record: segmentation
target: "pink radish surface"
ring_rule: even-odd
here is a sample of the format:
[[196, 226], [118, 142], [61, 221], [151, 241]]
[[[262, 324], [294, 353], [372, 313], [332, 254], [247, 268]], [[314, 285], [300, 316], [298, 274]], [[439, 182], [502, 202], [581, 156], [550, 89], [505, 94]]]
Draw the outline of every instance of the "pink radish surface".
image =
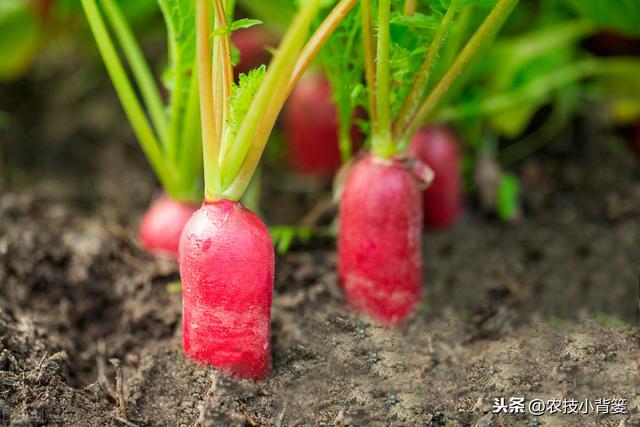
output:
[[347, 178], [341, 200], [338, 246], [339, 276], [349, 304], [355, 309], [365, 313], [382, 324], [391, 325], [401, 323], [414, 311], [420, 300], [422, 281], [422, 217], [421, 196], [417, 179], [399, 160], [381, 160], [368, 155], [355, 163]]
[[463, 210], [462, 178], [461, 174], [460, 155], [455, 136], [451, 131], [443, 127], [435, 126], [421, 129], [414, 137], [409, 152], [432, 168], [435, 174], [435, 179], [429, 187], [423, 192], [425, 225], [430, 228], [439, 229], [448, 227], [458, 219]]
[[146, 212], [141, 222], [139, 233], [143, 245], [149, 253], [156, 255], [165, 256], [176, 259], [178, 258], [178, 249], [180, 236], [184, 227], [187, 222], [198, 208], [198, 205], [186, 203], [180, 203], [165, 195], [156, 200]]
[[232, 44], [236, 47], [239, 52], [239, 62], [235, 67], [236, 74], [243, 73], [247, 73], [252, 69], [269, 62], [271, 55], [267, 49], [275, 43], [275, 37], [266, 30], [260, 27], [250, 27], [252, 28], [241, 29], [233, 33], [231, 37]]
[[336, 108], [332, 100], [332, 92], [328, 81], [320, 75], [309, 75], [302, 79], [291, 95], [284, 113], [285, 135], [293, 168], [299, 172], [326, 176], [330, 176], [337, 171], [341, 164], [341, 157], [338, 139], [338, 121]]
[[215, 202], [205, 202], [186, 225], [180, 241], [180, 271], [183, 289], [183, 345], [187, 355], [199, 362], [212, 365], [224, 372], [240, 378], [261, 379], [266, 377], [270, 368], [270, 317], [274, 272], [274, 250], [272, 240], [264, 223], [252, 212], [237, 202], [221, 200]]

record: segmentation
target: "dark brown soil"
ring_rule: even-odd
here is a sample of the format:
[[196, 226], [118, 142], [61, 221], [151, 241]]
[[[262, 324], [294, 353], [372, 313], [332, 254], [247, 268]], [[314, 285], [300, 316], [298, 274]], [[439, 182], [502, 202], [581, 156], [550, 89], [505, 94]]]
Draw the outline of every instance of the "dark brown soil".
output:
[[[637, 165], [626, 152], [616, 154], [601, 137], [580, 137], [581, 144], [555, 145], [524, 163], [518, 170], [524, 182], [524, 219], [506, 226], [470, 207], [464, 219], [450, 230], [425, 235], [425, 300], [416, 316], [401, 329], [382, 328], [345, 309], [335, 274], [335, 255], [330, 242], [317, 241], [278, 258], [272, 321], [273, 372], [268, 380], [260, 383], [232, 381], [183, 358], [180, 343], [180, 295], [175, 286], [178, 277], [175, 265], [149, 258], [138, 246], [135, 225], [155, 186], [107, 85], [71, 101], [52, 95], [39, 109], [29, 109], [29, 94], [40, 90], [36, 79], [6, 91], [2, 108], [17, 112], [12, 128], [0, 137], [4, 159], [0, 169], [0, 425], [203, 425], [207, 426], [380, 425], [628, 426], [640, 423], [640, 335], [637, 329], [640, 232], [640, 176]], [[490, 415], [494, 398], [515, 396], [528, 398], [628, 399], [628, 415]], [[312, 207], [313, 199], [287, 176], [269, 179], [264, 211], [272, 222], [291, 222]]]

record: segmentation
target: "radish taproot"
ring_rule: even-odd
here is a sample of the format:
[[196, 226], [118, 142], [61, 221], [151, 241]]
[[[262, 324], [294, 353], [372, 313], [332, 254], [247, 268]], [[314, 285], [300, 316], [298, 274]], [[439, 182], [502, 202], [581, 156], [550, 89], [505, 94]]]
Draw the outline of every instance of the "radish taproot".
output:
[[[213, 0], [216, 17], [212, 19], [209, 0], [197, 0], [197, 55], [205, 183], [205, 202], [187, 223], [180, 238], [179, 263], [183, 293], [183, 345], [186, 355], [199, 362], [211, 365], [232, 376], [257, 380], [267, 377], [270, 366], [270, 317], [274, 270], [274, 247], [266, 227], [258, 217], [239, 202], [250, 183], [277, 117], [293, 87], [316, 54], [321, 44], [312, 43], [329, 35], [355, 4], [356, 0], [341, 0], [304, 48], [307, 33], [319, 10], [321, 0], [311, 0], [303, 4], [288, 30], [267, 71], [263, 67], [240, 76], [237, 85], [233, 76], [228, 16], [233, 15], [226, 9], [224, 0]], [[215, 28], [209, 28], [212, 20]]]
[[180, 262], [183, 287], [183, 343], [185, 352], [194, 359], [215, 366], [221, 370], [243, 378], [263, 379], [270, 367], [270, 316], [274, 269], [274, 253], [272, 240], [265, 225], [255, 214], [238, 203], [223, 199], [218, 201], [207, 201], [188, 223], [184, 230], [180, 244]]
[[178, 202], [167, 196], [163, 195], [154, 202], [144, 215], [140, 225], [139, 234], [142, 242], [146, 250], [153, 255], [163, 256], [178, 260], [178, 249], [180, 236], [185, 225], [194, 213], [198, 210], [199, 206], [192, 203], [184, 203]]
[[423, 204], [425, 225], [430, 228], [439, 229], [446, 228], [458, 219], [463, 210], [462, 179], [461, 172], [460, 155], [455, 136], [449, 129], [439, 126], [430, 126], [422, 129], [415, 134], [408, 152], [415, 156], [428, 165], [435, 172], [435, 178], [429, 187], [424, 190], [423, 197]]
[[422, 224], [421, 194], [417, 178], [397, 159], [382, 160], [370, 154], [356, 162], [350, 171], [344, 186], [340, 208], [340, 228], [338, 238], [339, 276], [349, 304], [355, 309], [366, 313], [382, 324], [393, 325], [400, 323], [413, 312], [420, 299], [422, 283], [421, 229]]
[[[401, 14], [402, 2], [360, 0], [360, 18], [334, 38], [333, 52], [341, 57], [335, 60], [327, 55], [325, 69], [330, 71], [329, 78], [338, 98], [358, 101], [363, 91], [370, 124], [367, 129], [372, 152], [356, 160], [349, 170], [341, 193], [338, 238], [338, 264], [340, 281], [349, 305], [385, 325], [396, 325], [406, 320], [420, 304], [422, 281], [421, 233], [423, 217], [422, 208], [421, 181], [428, 183], [433, 174], [418, 158], [412, 166], [406, 152], [415, 135], [431, 116], [442, 99], [486, 41], [494, 36], [519, 0], [498, 0], [495, 5], [439, 80], [430, 83], [435, 62], [456, 14], [464, 1], [451, 0], [435, 32], [431, 34], [413, 25], [417, 15], [396, 19]], [[362, 69], [367, 86], [362, 90], [361, 75], [352, 71]], [[351, 41], [360, 39], [363, 46], [355, 46]], [[400, 47], [391, 52], [392, 41]], [[392, 38], [391, 25], [395, 24]], [[414, 54], [423, 51], [424, 55]]]

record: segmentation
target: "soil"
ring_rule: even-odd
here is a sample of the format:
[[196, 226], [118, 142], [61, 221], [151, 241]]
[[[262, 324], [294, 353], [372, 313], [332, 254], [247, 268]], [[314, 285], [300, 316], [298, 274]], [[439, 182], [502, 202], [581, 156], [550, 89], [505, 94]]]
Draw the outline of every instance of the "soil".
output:
[[[576, 127], [583, 133], [553, 144], [515, 168], [523, 182], [523, 219], [508, 225], [482, 213], [472, 201], [463, 220], [447, 231], [425, 233], [425, 300], [416, 315], [402, 328], [384, 329], [344, 307], [335, 271], [336, 258], [331, 239], [318, 239], [278, 257], [272, 320], [273, 373], [265, 382], [235, 381], [185, 359], [180, 349], [181, 305], [176, 265], [148, 257], [138, 244], [136, 225], [156, 186], [108, 85], [94, 86], [71, 97], [45, 90], [50, 83], [34, 76], [2, 90], [0, 108], [14, 113], [10, 128], [0, 138], [0, 425], [253, 426], [351, 425], [516, 426], [640, 425], [640, 333], [637, 328], [640, 231], [640, 175], [636, 161], [583, 122]], [[556, 399], [627, 399], [627, 415], [492, 414], [494, 398]], [[323, 195], [311, 194], [292, 176], [267, 170], [264, 212], [270, 223], [294, 222], [327, 194], [328, 185], [314, 185]]]

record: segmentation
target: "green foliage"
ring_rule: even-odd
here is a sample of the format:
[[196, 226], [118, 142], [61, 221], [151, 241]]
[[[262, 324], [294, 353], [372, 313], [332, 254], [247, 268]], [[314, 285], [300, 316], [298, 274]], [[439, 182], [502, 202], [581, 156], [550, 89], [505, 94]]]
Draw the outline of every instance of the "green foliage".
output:
[[568, 4], [581, 16], [590, 19], [593, 23], [602, 28], [615, 31], [632, 36], [640, 36], [640, 1], [636, 0], [563, 0]]
[[1, 0], [0, 5], [0, 45], [2, 46], [0, 56], [0, 82], [16, 78], [26, 70], [36, 52], [39, 43], [41, 32], [38, 20], [27, 0]]
[[[200, 201], [201, 158], [197, 88], [195, 73], [195, 7], [191, 0], [157, 0], [167, 27], [169, 66], [164, 75], [165, 83], [170, 93], [169, 106], [164, 105], [155, 79], [125, 16], [115, 0], [81, 0], [100, 52], [124, 109], [143, 149], [166, 191], [176, 200], [187, 201]], [[129, 77], [107, 27], [105, 20], [111, 28], [130, 67], [133, 78]], [[144, 103], [144, 108], [134, 86], [134, 82]]]
[[[126, 16], [128, 21], [133, 24], [137, 24], [145, 22], [157, 15], [158, 11], [158, 0], [117, 0], [117, 3], [124, 16]], [[56, 0], [55, 8], [57, 13], [65, 17], [74, 16], [81, 12], [81, 6], [79, 0]]]
[[251, 27], [262, 24], [262, 21], [255, 19], [242, 18], [244, 19], [237, 20], [230, 23], [228, 25], [226, 28], [219, 28], [214, 31], [212, 35], [215, 36], [219, 36], [225, 34], [229, 34], [241, 29], [251, 28]]
[[498, 185], [497, 194], [497, 212], [500, 219], [506, 222], [513, 220], [518, 213], [519, 201], [519, 195], [520, 187], [518, 179], [514, 176], [508, 173], [503, 175]]
[[264, 79], [266, 67], [261, 65], [259, 68], [252, 70], [247, 74], [240, 74], [238, 82], [233, 84], [230, 99], [230, 113], [227, 122], [228, 127], [226, 136], [230, 142], [235, 138], [243, 121], [246, 116], [258, 90]]
[[[195, 60], [195, 5], [193, 1], [189, 0], [157, 0], [164, 17], [167, 29], [167, 34], [169, 57], [169, 65], [166, 76], [166, 82], [168, 89], [173, 90], [173, 81], [183, 75], [191, 76]], [[183, 94], [174, 94], [175, 97]]]
[[340, 146], [343, 161], [347, 161], [352, 153], [351, 129], [356, 108], [366, 106], [366, 89], [362, 81], [363, 69], [362, 35], [358, 22], [359, 17], [357, 10], [348, 15], [322, 49], [319, 57], [332, 89], [334, 102], [338, 113], [339, 123]]
[[273, 226], [268, 228], [276, 249], [279, 254], [284, 254], [288, 252], [291, 246], [296, 240], [304, 244], [307, 244], [313, 236], [313, 232], [311, 228], [307, 227], [291, 226]]
[[[546, 75], [571, 64], [578, 57], [577, 42], [586, 35], [591, 34], [592, 28], [588, 23], [578, 22], [565, 22], [515, 38], [509, 38], [497, 43], [484, 64], [489, 67], [485, 72], [488, 79], [482, 88], [486, 95], [498, 93], [509, 93], [520, 89], [541, 76]], [[505, 111], [496, 113], [488, 116], [488, 120], [492, 127], [502, 135], [513, 138], [522, 134], [539, 108], [550, 102], [553, 91], [551, 87], [548, 92], [532, 98]], [[494, 65], [500, 63], [500, 68]]]
[[393, 117], [397, 115], [405, 101], [417, 73], [424, 60], [428, 48], [439, 25], [440, 19], [436, 16], [417, 13], [412, 17], [404, 16], [400, 10], [393, 10], [391, 21], [391, 64], [392, 86], [396, 89], [391, 92], [391, 110]]
[[398, 25], [403, 27], [412, 28], [420, 30], [427, 30], [434, 31], [438, 26], [439, 21], [435, 16], [422, 14], [423, 13], [417, 13], [412, 16], [407, 16], [396, 12], [389, 22], [393, 25]]
[[267, 1], [261, 0], [238, 0], [239, 6], [251, 16], [256, 17], [265, 22], [269, 25], [273, 25], [283, 29], [287, 26], [295, 14], [297, 7], [297, 2], [294, 0], [271, 0]]
[[230, 27], [229, 28], [229, 32], [233, 32], [242, 29], [250, 28], [251, 27], [262, 24], [262, 21], [261, 21], [257, 19], [253, 19], [243, 18], [244, 19], [237, 20], [231, 23]]

